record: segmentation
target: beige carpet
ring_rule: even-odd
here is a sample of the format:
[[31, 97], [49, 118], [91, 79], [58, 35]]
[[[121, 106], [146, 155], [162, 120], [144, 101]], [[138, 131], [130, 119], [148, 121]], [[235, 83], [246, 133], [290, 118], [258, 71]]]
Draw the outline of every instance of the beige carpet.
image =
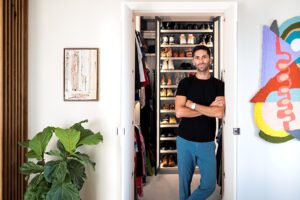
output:
[[[147, 182], [143, 189], [144, 189], [144, 197], [138, 199], [141, 200], [177, 200], [179, 199], [178, 178], [178, 174], [159, 174], [156, 176], [147, 177]], [[220, 191], [220, 187], [216, 186], [216, 191], [212, 194], [208, 200], [221, 200]], [[198, 186], [200, 178], [200, 174], [195, 174], [192, 181], [191, 189], [192, 191]]]

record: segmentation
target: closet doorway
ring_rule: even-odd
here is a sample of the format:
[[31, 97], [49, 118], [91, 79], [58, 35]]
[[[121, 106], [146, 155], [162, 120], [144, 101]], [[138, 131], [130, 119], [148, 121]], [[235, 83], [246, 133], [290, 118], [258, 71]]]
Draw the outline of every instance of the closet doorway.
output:
[[121, 186], [121, 195], [123, 200], [134, 199], [133, 193], [134, 177], [134, 154], [133, 139], [134, 93], [134, 69], [135, 63], [134, 18], [134, 14], [172, 15], [177, 16], [195, 16], [208, 15], [223, 16], [223, 22], [221, 28], [223, 32], [220, 45], [220, 56], [225, 84], [226, 112], [225, 119], [223, 140], [224, 148], [224, 169], [223, 176], [224, 182], [223, 187], [224, 191], [223, 195], [223, 199], [228, 200], [236, 200], [236, 156], [237, 136], [233, 135], [233, 130], [237, 125], [236, 121], [237, 117], [237, 56], [237, 4], [234, 2], [167, 2], [163, 3], [159, 2], [155, 3], [151, 2], [129, 2], [122, 5], [122, 19], [121, 23], [122, 33], [121, 54], [122, 58], [121, 77], [121, 128], [122, 132], [120, 136], [121, 150], [121, 173], [122, 177]]

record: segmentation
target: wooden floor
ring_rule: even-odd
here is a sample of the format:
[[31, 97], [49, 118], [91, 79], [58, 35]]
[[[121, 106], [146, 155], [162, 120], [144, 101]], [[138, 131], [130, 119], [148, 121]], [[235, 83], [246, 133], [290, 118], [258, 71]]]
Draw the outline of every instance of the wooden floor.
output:
[[[178, 174], [159, 174], [156, 176], [147, 177], [147, 182], [143, 189], [144, 191], [144, 196], [139, 198], [139, 200], [177, 200], [179, 199], [178, 178]], [[215, 192], [210, 196], [208, 200], [221, 200], [220, 191], [220, 187], [217, 186]], [[200, 178], [200, 174], [195, 174], [192, 181], [191, 189], [192, 191], [198, 186]]]

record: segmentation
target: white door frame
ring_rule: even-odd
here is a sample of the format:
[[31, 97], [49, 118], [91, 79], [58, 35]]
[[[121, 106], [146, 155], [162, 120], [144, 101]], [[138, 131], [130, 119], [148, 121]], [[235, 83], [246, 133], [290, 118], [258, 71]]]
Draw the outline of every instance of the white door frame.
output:
[[[133, 40], [134, 36], [133, 27], [133, 14], [149, 14], [166, 15], [168, 14], [184, 16], [203, 15], [223, 15], [226, 21], [230, 21], [224, 26], [229, 26], [226, 31], [230, 30], [229, 34], [230, 42], [221, 42], [221, 53], [220, 57], [224, 60], [222, 64], [224, 70], [226, 68], [225, 80], [226, 84], [226, 79], [230, 80], [230, 84], [225, 85], [225, 94], [227, 105], [226, 112], [230, 111], [223, 129], [227, 132], [225, 136], [229, 142], [228, 146], [225, 139], [224, 148], [224, 153], [231, 156], [225, 156], [224, 163], [224, 170], [226, 175], [224, 179], [224, 200], [236, 200], [236, 169], [237, 141], [236, 137], [232, 136], [232, 128], [237, 126], [237, 108], [236, 104], [231, 104], [228, 107], [228, 103], [236, 102], [237, 94], [237, 6], [237, 2], [123, 2], [122, 7], [121, 32], [122, 36], [121, 53], [122, 57], [121, 76], [121, 125], [120, 129], [123, 133], [120, 134], [121, 138], [121, 180], [121, 192], [122, 200], [129, 200], [133, 199], [133, 175], [134, 171], [133, 164], [134, 151], [130, 149], [133, 148], [133, 130], [132, 126], [133, 122], [134, 104], [134, 92], [132, 87], [133, 83], [132, 78], [134, 79], [134, 53]], [[228, 56], [228, 53], [224, 53], [224, 49], [233, 49]], [[229, 97], [226, 93], [229, 88], [232, 92]], [[221, 57], [226, 56], [226, 58]]]

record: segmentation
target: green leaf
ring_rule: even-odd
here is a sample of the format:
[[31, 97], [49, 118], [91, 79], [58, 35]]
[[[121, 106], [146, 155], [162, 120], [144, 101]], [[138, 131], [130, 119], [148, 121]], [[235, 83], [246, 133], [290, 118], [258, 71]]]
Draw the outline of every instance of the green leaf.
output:
[[76, 187], [75, 185], [70, 182], [67, 183], [63, 182], [61, 183], [57, 183], [53, 185], [47, 195], [47, 200], [80, 200], [80, 197], [79, 192]]
[[46, 181], [52, 183], [55, 181], [63, 182], [68, 171], [67, 170], [67, 165], [66, 161], [62, 160], [58, 160], [54, 161], [50, 161], [45, 164], [44, 170], [44, 174]]
[[43, 175], [42, 174], [38, 174], [40, 175], [35, 176], [30, 183], [27, 188], [24, 198], [26, 200], [45, 200], [47, 194], [50, 189], [50, 186], [46, 181]]
[[56, 135], [59, 139], [63, 145], [66, 151], [70, 153], [72, 153], [74, 152], [76, 148], [76, 144], [77, 144], [80, 138], [80, 132], [74, 129], [66, 129], [56, 128], [55, 131]]
[[88, 136], [80, 139], [80, 142], [79, 140], [78, 145], [82, 144], [91, 145], [95, 145], [99, 143], [99, 142], [103, 140], [103, 138], [101, 134], [100, 133], [99, 131], [98, 133], [91, 135]]
[[24, 174], [39, 173], [43, 172], [44, 168], [43, 166], [39, 165], [36, 164], [30, 161], [30, 162], [25, 163], [20, 167], [20, 171]]
[[29, 141], [31, 140], [27, 140], [27, 141], [18, 142], [19, 145], [26, 148], [29, 148]]
[[79, 153], [81, 152], [77, 152], [74, 154], [70, 156], [79, 159], [77, 160], [86, 165], [91, 165], [95, 171], [95, 167], [96, 163], [90, 160], [89, 156], [87, 154]]
[[42, 156], [38, 155], [32, 150], [30, 150], [30, 151], [26, 153], [26, 156], [29, 158], [34, 158], [38, 160], [42, 160], [43, 159]]
[[62, 143], [58, 140], [57, 143], [57, 147], [63, 156], [64, 157], [68, 156], [67, 155], [67, 154], [64, 147]]
[[54, 128], [52, 127], [47, 127], [41, 132], [36, 135], [33, 139], [29, 141], [29, 148], [30, 148], [34, 151], [37, 156], [42, 157], [45, 151], [46, 147], [50, 140], [51, 139]]
[[58, 150], [50, 150], [50, 152], [46, 152], [47, 155], [54, 156], [61, 158], [64, 158], [64, 154], [63, 156], [62, 153]]
[[80, 191], [85, 181], [86, 177], [85, 168], [83, 164], [76, 160], [72, 159], [67, 161], [67, 166], [72, 183], [76, 185], [77, 189]]

